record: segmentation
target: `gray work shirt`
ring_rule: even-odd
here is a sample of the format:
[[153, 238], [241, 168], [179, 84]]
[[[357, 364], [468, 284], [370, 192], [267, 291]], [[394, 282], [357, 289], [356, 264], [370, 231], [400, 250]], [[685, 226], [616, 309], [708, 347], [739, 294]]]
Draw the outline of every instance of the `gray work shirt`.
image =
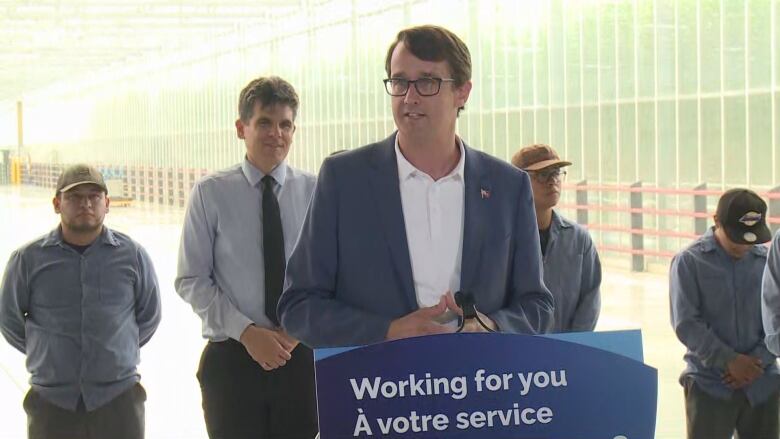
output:
[[124, 234], [103, 227], [101, 235], [81, 254], [64, 242], [59, 228], [15, 251], [8, 262], [0, 291], [0, 330], [11, 345], [26, 355], [27, 368], [31, 375], [31, 387], [50, 403], [74, 411], [81, 396], [88, 411], [101, 407], [134, 385], [140, 378], [136, 368], [140, 360], [139, 348], [149, 341], [161, 319], [160, 299], [157, 279], [150, 257], [142, 247]]
[[600, 287], [601, 281], [601, 266], [598, 254], [588, 232], [582, 227], [564, 218], [553, 211], [549, 240], [543, 256], [544, 271], [543, 275], [545, 284], [553, 295], [555, 303], [555, 321], [551, 332], [592, 331], [595, 327], [600, 313], [601, 303]]
[[723, 250], [711, 229], [672, 259], [670, 273], [670, 288], [671, 322], [678, 337], [688, 350], [684, 357], [687, 366], [680, 380], [692, 379], [708, 394], [723, 399], [731, 398], [732, 392], [722, 381], [727, 365], [739, 353], [759, 358], [766, 369], [764, 374], [743, 389], [752, 405], [760, 404], [780, 388], [775, 356], [766, 348], [761, 318], [761, 279], [766, 261], [767, 249], [760, 245], [753, 246], [741, 259], [734, 259]]
[[770, 352], [776, 355], [780, 354], [780, 231], [774, 237], [770, 248], [766, 266], [763, 274], [762, 291], [762, 317], [765, 334], [765, 343]]
[[[242, 163], [201, 179], [192, 189], [182, 231], [175, 284], [176, 291], [202, 319], [202, 333], [205, 338], [215, 341], [222, 341], [231, 338], [238, 340], [249, 324], [270, 328], [274, 326], [265, 313], [264, 266], [262, 230], [262, 179], [265, 175], [245, 159]], [[295, 169], [283, 162], [270, 172], [276, 183], [274, 191], [278, 199], [284, 237], [285, 257], [289, 258], [297, 240], [316, 181], [314, 176]]]

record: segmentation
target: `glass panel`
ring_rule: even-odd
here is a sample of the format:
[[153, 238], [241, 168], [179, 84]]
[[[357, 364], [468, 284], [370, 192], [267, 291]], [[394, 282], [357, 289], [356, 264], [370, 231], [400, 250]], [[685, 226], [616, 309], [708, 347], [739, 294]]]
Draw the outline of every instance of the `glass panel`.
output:
[[749, 97], [749, 151], [746, 151], [747, 156], [746, 158], [750, 167], [749, 178], [751, 184], [758, 185], [768, 188], [778, 183], [772, 180], [772, 148], [771, 143], [772, 139], [771, 112], [771, 97], [768, 95], [755, 95]]
[[700, 51], [701, 61], [701, 88], [703, 92], [719, 92], [721, 88], [720, 79], [721, 63], [720, 65], [721, 51], [720, 22], [720, 0], [701, 0], [700, 15], [700, 32], [699, 36], [701, 45]]
[[744, 3], [724, 1], [723, 21], [728, 24], [723, 26], [723, 51], [724, 89], [727, 91], [744, 89], [745, 85], [745, 24]]
[[619, 164], [620, 184], [631, 184], [637, 180], [636, 165], [636, 129], [637, 123], [635, 107], [633, 103], [619, 105], [619, 112], [620, 121], [619, 128], [619, 148], [620, 160]]
[[[351, 148], [384, 138], [394, 130], [390, 102], [381, 85], [387, 46], [400, 28], [433, 20], [456, 31], [470, 47], [473, 63], [473, 94], [458, 122], [458, 132], [473, 146], [507, 160], [520, 146], [535, 142], [550, 142], [579, 164], [581, 176], [625, 183], [640, 180], [666, 186], [706, 183], [714, 187], [724, 184], [770, 184], [777, 179], [780, 143], [772, 145], [772, 132], [780, 117], [772, 112], [771, 90], [773, 16], [778, 8], [769, 0], [752, 0], [748, 3], [711, 0], [563, 1], [518, 2], [454, 0], [430, 0], [373, 5], [369, 2], [340, 0], [308, 3], [270, 30], [247, 29], [214, 41], [213, 47], [180, 54], [162, 62], [143, 61], [100, 72], [86, 82], [77, 78], [25, 96], [25, 152], [34, 164], [87, 159], [107, 164], [169, 169], [220, 169], [240, 160], [244, 146], [235, 134], [236, 102], [240, 89], [255, 76], [275, 74], [292, 81], [301, 99], [295, 142], [288, 161], [295, 166], [316, 173], [323, 158], [336, 149]], [[0, 149], [16, 148], [15, 102], [0, 102]], [[145, 190], [140, 177], [127, 185]], [[727, 102], [721, 118], [721, 93]], [[747, 160], [759, 154], [767, 160]]]
[[701, 121], [702, 131], [701, 162], [703, 182], [716, 186], [722, 184], [721, 165], [722, 156], [721, 149], [721, 108], [720, 99], [716, 98], [708, 98], [701, 101]]
[[746, 142], [745, 107], [746, 103], [744, 97], [727, 97], [724, 101], [724, 112], [725, 124], [724, 129], [725, 141], [724, 145], [725, 155], [723, 159], [725, 166], [725, 182], [727, 186], [737, 186], [745, 183], [747, 175], [746, 168]]
[[698, 113], [696, 100], [689, 99], [687, 100], [682, 100], [679, 105], [679, 127], [680, 131], [679, 136], [680, 178], [680, 185], [690, 187], [696, 186], [701, 183], [698, 178]]
[[654, 105], [651, 103], [643, 102], [638, 105], [639, 155], [638, 181], [639, 180], [646, 184], [652, 184], [655, 180], [655, 168], [656, 164], [655, 157], [655, 120]]

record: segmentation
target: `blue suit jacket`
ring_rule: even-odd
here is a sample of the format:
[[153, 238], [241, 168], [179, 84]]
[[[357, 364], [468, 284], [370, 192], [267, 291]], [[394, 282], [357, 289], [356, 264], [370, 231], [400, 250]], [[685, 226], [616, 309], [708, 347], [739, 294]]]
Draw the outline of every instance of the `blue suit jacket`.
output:
[[[323, 163], [299, 240], [288, 263], [284, 290], [278, 309], [282, 325], [292, 335], [311, 347], [363, 345], [384, 340], [391, 321], [418, 309], [403, 216], [393, 135], [383, 141], [328, 158]], [[474, 293], [477, 309], [492, 318], [503, 332], [532, 333], [547, 332], [553, 321], [553, 299], [542, 280], [542, 264], [538, 232], [529, 178], [527, 174], [502, 161], [464, 145], [465, 149], [465, 170], [464, 231], [461, 270], [461, 290]]]

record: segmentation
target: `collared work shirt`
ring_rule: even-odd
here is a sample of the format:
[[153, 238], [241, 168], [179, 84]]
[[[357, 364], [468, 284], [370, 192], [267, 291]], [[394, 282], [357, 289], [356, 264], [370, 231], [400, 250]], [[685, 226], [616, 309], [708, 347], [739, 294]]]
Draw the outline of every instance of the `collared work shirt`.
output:
[[601, 304], [600, 286], [601, 282], [601, 266], [598, 254], [590, 236], [584, 228], [564, 218], [553, 211], [552, 221], [549, 231], [549, 239], [543, 253], [544, 275], [544, 282], [555, 298], [555, 319], [552, 332], [593, 331], [599, 318]]
[[81, 396], [87, 410], [91, 411], [102, 406], [134, 385], [140, 378], [136, 368], [140, 360], [139, 348], [149, 341], [161, 319], [160, 301], [157, 278], [149, 255], [141, 246], [125, 235], [104, 227], [101, 235], [81, 254], [64, 242], [59, 228], [14, 252], [7, 265], [0, 292], [0, 329], [11, 345], [26, 355], [26, 361], [33, 389], [49, 402], [66, 409], [75, 410]]
[[684, 357], [687, 366], [680, 380], [691, 378], [706, 392], [715, 397], [729, 399], [733, 392], [721, 381], [727, 365], [739, 353], [759, 358], [766, 369], [764, 374], [744, 389], [747, 397], [752, 405], [760, 404], [780, 387], [775, 356], [769, 352], [764, 342], [764, 333], [761, 321], [761, 279], [766, 261], [767, 249], [762, 245], [753, 246], [741, 259], [734, 259], [723, 250], [711, 229], [672, 259], [670, 274], [671, 323], [678, 337], [688, 349]]
[[765, 334], [765, 342], [767, 347], [772, 353], [776, 355], [780, 354], [780, 231], [774, 237], [768, 253], [767, 263], [764, 269], [762, 287], [762, 317]]
[[[185, 217], [180, 245], [175, 286], [177, 293], [189, 303], [202, 320], [202, 332], [204, 337], [214, 341], [222, 341], [228, 338], [239, 340], [244, 329], [251, 324], [270, 328], [274, 326], [265, 313], [265, 280], [262, 231], [262, 179], [265, 175], [245, 159], [242, 163], [204, 178], [193, 187]], [[278, 200], [284, 237], [285, 257], [289, 258], [298, 237], [315, 184], [315, 176], [289, 167], [283, 162], [269, 173], [276, 182], [274, 191]]]

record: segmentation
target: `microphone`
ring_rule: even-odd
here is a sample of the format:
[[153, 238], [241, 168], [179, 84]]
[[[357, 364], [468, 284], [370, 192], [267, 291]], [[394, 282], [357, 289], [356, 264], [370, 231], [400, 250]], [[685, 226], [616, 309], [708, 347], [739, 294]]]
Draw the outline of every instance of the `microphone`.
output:
[[478, 317], [477, 313], [475, 301], [473, 294], [461, 291], [457, 291], [454, 295], [455, 300], [457, 305], [463, 310], [463, 320], [466, 320]]
[[454, 296], [456, 303], [463, 311], [463, 315], [460, 319], [460, 324], [458, 330], [455, 332], [461, 332], [465, 325], [466, 320], [476, 319], [481, 326], [489, 332], [496, 332], [485, 324], [480, 318], [476, 308], [476, 302], [473, 294], [469, 292], [459, 291], [454, 294]]

